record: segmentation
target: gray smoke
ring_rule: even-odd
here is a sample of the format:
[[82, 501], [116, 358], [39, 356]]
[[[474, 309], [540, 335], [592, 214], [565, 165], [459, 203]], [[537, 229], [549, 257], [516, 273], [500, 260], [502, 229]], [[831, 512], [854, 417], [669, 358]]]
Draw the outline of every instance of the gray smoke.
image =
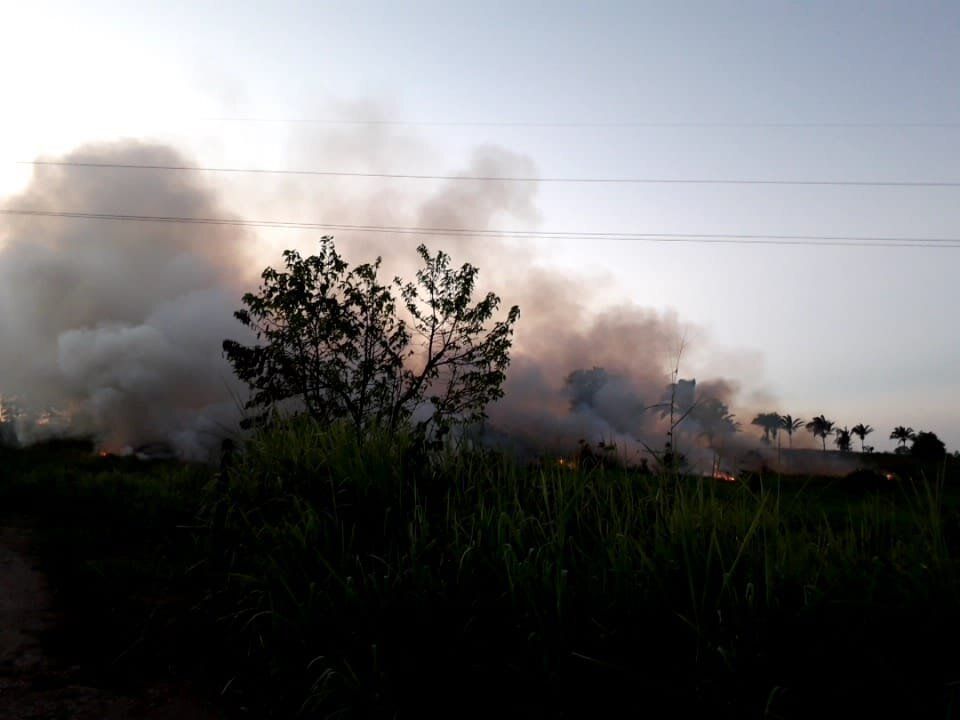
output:
[[[250, 238], [237, 228], [167, 223], [100, 221], [45, 217], [4, 216], [0, 239], [0, 394], [20, 396], [34, 415], [49, 407], [71, 410], [73, 432], [93, 433], [111, 450], [156, 441], [171, 442], [183, 456], [202, 456], [216, 434], [234, 421], [237, 412], [231, 393], [238, 390], [220, 356], [219, 340], [238, 330], [230, 314], [250, 272], [243, 261]], [[143, 173], [131, 176], [120, 171], [40, 166], [26, 192], [5, 202], [5, 207], [169, 216], [221, 217], [225, 214], [214, 192], [189, 173]], [[68, 157], [84, 161], [183, 165], [187, 161], [169, 148], [130, 142], [83, 147]], [[28, 441], [44, 427], [23, 423], [20, 440]]]
[[[71, 410], [75, 430], [95, 433], [110, 449], [164, 440], [189, 457], [201, 457], [238, 418], [237, 400], [242, 394], [219, 351], [223, 338], [243, 339], [232, 315], [243, 292], [255, 288], [269, 242], [237, 227], [4, 216], [0, 230], [0, 394], [17, 394], [37, 411], [50, 406]], [[652, 405], [662, 402], [686, 329], [676, 316], [629, 304], [591, 312], [595, 292], [586, 280], [537, 266], [531, 249], [496, 238], [428, 237], [353, 232], [337, 234], [338, 247], [353, 262], [383, 255], [386, 272], [409, 276], [417, 264], [414, 249], [419, 242], [481, 267], [481, 282], [522, 310], [504, 400], [490, 408], [490, 432], [521, 448], [573, 449], [578, 439], [614, 441], [635, 450], [663, 445], [666, 420]], [[369, 225], [473, 228], [534, 228], [539, 221], [536, 182], [459, 182], [374, 188], [331, 182], [310, 191], [287, 180], [256, 188], [239, 180], [232, 189], [258, 217]], [[27, 191], [5, 202], [5, 207], [190, 217], [228, 217], [221, 195], [196, 173], [87, 169], [39, 166]], [[389, 158], [418, 155], [423, 145], [416, 139], [385, 136], [382, 127], [312, 137], [297, 166], [383, 168]], [[131, 142], [81, 147], [69, 159], [110, 163], [188, 165], [192, 164], [169, 147]], [[475, 149], [462, 174], [536, 176], [532, 160], [492, 145]], [[734, 383], [700, 377], [698, 394], [733, 406], [738, 392]], [[309, 251], [316, 237], [288, 236], [278, 242]], [[703, 446], [702, 431], [691, 418], [687, 426], [690, 446]], [[705, 372], [704, 366], [681, 367], [684, 377]]]

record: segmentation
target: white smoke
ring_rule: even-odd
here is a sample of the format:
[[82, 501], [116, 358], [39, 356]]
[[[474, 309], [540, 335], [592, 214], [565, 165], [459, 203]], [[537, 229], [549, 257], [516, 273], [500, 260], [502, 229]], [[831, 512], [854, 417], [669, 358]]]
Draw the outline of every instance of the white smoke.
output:
[[[0, 249], [0, 393], [20, 395], [35, 414], [48, 407], [70, 408], [73, 432], [92, 433], [111, 450], [156, 441], [170, 441], [183, 456], [202, 457], [213, 441], [211, 433], [235, 420], [237, 386], [220, 355], [220, 340], [238, 329], [230, 314], [251, 273], [243, 262], [251, 238], [238, 228], [184, 224], [77, 220], [69, 218], [5, 216]], [[190, 173], [143, 173], [132, 178], [108, 171], [41, 166], [24, 193], [5, 202], [6, 208], [220, 218], [225, 214], [215, 194]], [[185, 160], [170, 148], [130, 142], [80, 148], [69, 157], [74, 160], [155, 164], [185, 164]], [[42, 429], [20, 424], [23, 442]]]
[[[229, 226], [146, 222], [103, 221], [10, 215], [0, 221], [0, 394], [17, 394], [37, 410], [49, 407], [70, 408], [76, 431], [94, 433], [109, 449], [165, 440], [187, 457], [204, 457], [222, 434], [236, 426], [242, 392], [220, 352], [223, 338], [246, 340], [232, 315], [243, 293], [256, 287], [263, 262], [251, 259], [259, 241], [249, 230]], [[383, 255], [386, 273], [410, 277], [417, 261], [414, 249], [420, 241], [480, 267], [482, 284], [499, 292], [507, 305], [520, 304], [521, 316], [504, 400], [490, 409], [491, 425], [500, 435], [530, 447], [568, 447], [580, 439], [663, 445], [663, 418], [642, 408], [660, 401], [686, 330], [676, 316], [629, 304], [590, 313], [595, 293], [586, 281], [534, 265], [531, 250], [488, 237], [483, 239], [340, 233], [337, 247], [355, 263]], [[480, 183], [450, 181], [424, 189], [362, 191], [330, 185], [325, 192], [291, 191], [285, 179], [269, 200], [269, 191], [259, 189], [259, 211], [274, 217], [347, 224], [469, 228], [534, 227], [539, 220], [536, 182]], [[228, 217], [220, 197], [197, 172], [115, 170], [40, 166], [26, 192], [5, 202], [4, 207], [174, 217]], [[386, 156], [419, 153], [420, 144], [401, 139], [391, 142], [379, 128], [353, 131], [347, 143], [343, 131], [315, 143], [317, 166], [386, 167]], [[132, 141], [82, 147], [67, 159], [108, 163], [185, 166], [193, 164], [168, 147]], [[491, 145], [475, 149], [464, 175], [536, 176], [532, 160]], [[566, 381], [572, 372], [598, 366], [608, 374], [587, 402]], [[736, 386], [716, 380], [713, 395], [731, 404], [736, 400]], [[291, 237], [289, 243], [310, 252], [312, 239]], [[692, 366], [686, 376], [704, 369]]]

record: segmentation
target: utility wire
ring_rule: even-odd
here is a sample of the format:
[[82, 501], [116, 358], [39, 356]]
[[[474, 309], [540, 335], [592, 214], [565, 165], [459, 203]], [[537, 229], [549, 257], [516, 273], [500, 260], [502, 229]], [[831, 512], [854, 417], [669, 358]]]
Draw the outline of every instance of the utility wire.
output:
[[[743, 121], [627, 120], [598, 121], [554, 120], [448, 120], [401, 118], [397, 119], [306, 117], [232, 116], [178, 116], [170, 119], [178, 121], [290, 125], [392, 127], [468, 127], [491, 128], [557, 128], [638, 129], [649, 128], [708, 129], [933, 129], [960, 129], [960, 121], [941, 120], [925, 121]], [[100, 122], [110, 122], [118, 120], [139, 120], [150, 117], [133, 113], [124, 116], [107, 118], [93, 115], [80, 115], [81, 119]], [[27, 119], [40, 120], [26, 115]]]
[[724, 122], [654, 121], [448, 121], [401, 119], [397, 120], [349, 119], [245, 117], [207, 117], [199, 119], [207, 121], [276, 124], [296, 124], [330, 126], [389, 126], [412, 127], [478, 127], [561, 128], [675, 128], [707, 129], [712, 128], [748, 128], [838, 129], [855, 129], [872, 128], [881, 129], [960, 128], [960, 122]]
[[413, 236], [440, 236], [449, 237], [563, 240], [603, 240], [637, 242], [815, 246], [852, 247], [894, 247], [960, 249], [960, 238], [924, 238], [810, 235], [753, 235], [717, 234], [564, 232], [496, 230], [317, 223], [243, 219], [145, 215], [0, 208], [0, 215], [44, 217], [91, 220], [193, 224], [239, 227], [358, 232]]
[[658, 184], [812, 186], [893, 187], [930, 188], [960, 188], [960, 181], [885, 181], [746, 179], [636, 178], [504, 176], [446, 175], [359, 172], [320, 170], [301, 170], [196, 166], [184, 165], [108, 163], [100, 162], [35, 160], [17, 162], [24, 165], [75, 167], [84, 168], [183, 171], [242, 174], [263, 174], [421, 180], [525, 182], [584, 184]]

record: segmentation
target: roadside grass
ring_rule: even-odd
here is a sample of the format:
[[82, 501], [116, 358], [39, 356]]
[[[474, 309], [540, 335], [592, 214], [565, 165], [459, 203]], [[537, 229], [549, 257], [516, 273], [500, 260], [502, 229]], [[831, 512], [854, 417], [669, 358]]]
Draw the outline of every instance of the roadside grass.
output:
[[325, 429], [303, 421], [289, 423], [253, 440], [229, 474], [222, 518], [222, 606], [255, 669], [242, 687], [284, 688], [285, 713], [413, 714], [427, 707], [461, 713], [521, 712], [554, 716], [617, 706], [643, 711], [663, 702], [675, 710], [735, 716], [802, 715], [828, 703], [856, 713], [869, 708], [940, 714], [945, 684], [960, 676], [951, 646], [956, 639], [958, 515], [945, 509], [944, 477], [860, 493], [841, 486], [799, 491], [770, 478], [729, 487], [698, 478], [642, 475], [620, 470], [570, 471], [557, 467], [527, 468], [492, 453], [460, 451], [421, 461], [406, 442], [375, 436], [362, 445], [342, 429]]
[[50, 449], [6, 463], [0, 501], [41, 519], [47, 560], [87, 643], [109, 636], [104, 666], [135, 668], [161, 661], [199, 675], [237, 708], [247, 707], [254, 717], [403, 717], [442, 713], [454, 716], [576, 717], [607, 712], [705, 714], [717, 717], [807, 717], [817, 713], [943, 718], [960, 671], [957, 653], [960, 543], [959, 482], [942, 470], [886, 487], [853, 488], [838, 481], [756, 478], [730, 485], [688, 476], [524, 465], [495, 453], [463, 449], [426, 456], [406, 437], [371, 436], [361, 443], [344, 427], [325, 428], [301, 419], [285, 422], [250, 439], [222, 474], [185, 465], [105, 465], [89, 454], [54, 457]]

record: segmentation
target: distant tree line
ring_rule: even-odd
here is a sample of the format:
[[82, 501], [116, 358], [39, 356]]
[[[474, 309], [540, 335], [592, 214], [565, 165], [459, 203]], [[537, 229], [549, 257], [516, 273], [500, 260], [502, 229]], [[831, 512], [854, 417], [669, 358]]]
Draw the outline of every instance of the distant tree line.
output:
[[[767, 412], [756, 415], [751, 424], [758, 426], [763, 430], [762, 441], [767, 444], [777, 443], [779, 448], [779, 431], [787, 432], [792, 447], [793, 433], [803, 427], [816, 439], [821, 439], [823, 451], [827, 451], [827, 439], [833, 436], [833, 441], [840, 452], [852, 452], [852, 437], [860, 438], [860, 453], [873, 453], [874, 447], [866, 445], [866, 437], [874, 432], [874, 428], [868, 424], [860, 423], [851, 428], [838, 426], [822, 414], [806, 422], [788, 415], [780, 415], [774, 412]], [[890, 433], [890, 438], [898, 441], [897, 454], [908, 454], [926, 459], [943, 458], [946, 454], [945, 444], [932, 432], [924, 431], [916, 432], [910, 427], [898, 426]], [[912, 442], [911, 447], [907, 447], [907, 442]]]

